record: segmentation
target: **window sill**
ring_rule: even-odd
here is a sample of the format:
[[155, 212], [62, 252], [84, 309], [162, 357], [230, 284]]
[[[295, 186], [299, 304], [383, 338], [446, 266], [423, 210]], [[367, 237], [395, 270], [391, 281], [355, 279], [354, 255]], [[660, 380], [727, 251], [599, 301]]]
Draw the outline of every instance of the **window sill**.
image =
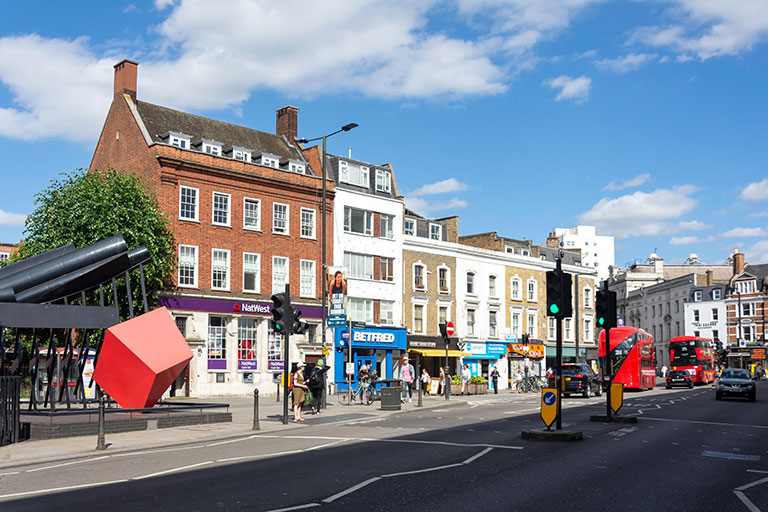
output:
[[218, 291], [228, 292], [231, 290], [227, 287], [228, 288], [221, 288], [211, 287], [211, 290], [214, 291]]
[[224, 224], [225, 223], [220, 223], [212, 222], [212, 226], [221, 227], [231, 228], [232, 227], [230, 223]]
[[260, 232], [262, 231], [260, 227], [257, 227], [243, 226], [243, 229], [246, 231], [256, 232]]
[[288, 232], [285, 233], [272, 230], [272, 234], [277, 235], [283, 236], [290, 237], [290, 233]]
[[253, 294], [260, 294], [260, 291], [258, 290], [248, 290], [244, 289], [243, 288], [242, 293]]
[[193, 289], [199, 289], [199, 286], [195, 285], [182, 285], [181, 284], [177, 285], [178, 288]]
[[179, 221], [195, 223], [200, 224], [200, 223], [199, 219], [193, 219], [183, 218], [179, 217], [178, 219]]
[[375, 236], [371, 233], [372, 234], [361, 233], [344, 230], [343, 233], [345, 234], [361, 236], [372, 238]]
[[311, 240], [316, 241], [317, 239], [317, 237], [311, 236], [305, 236], [301, 235], [300, 238], [306, 240]]

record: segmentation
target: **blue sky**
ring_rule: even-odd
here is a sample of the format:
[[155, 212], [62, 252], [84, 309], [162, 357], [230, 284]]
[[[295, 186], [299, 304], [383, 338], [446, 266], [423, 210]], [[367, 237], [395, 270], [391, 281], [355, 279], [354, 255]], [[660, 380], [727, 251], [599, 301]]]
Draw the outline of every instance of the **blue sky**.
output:
[[615, 1], [583, 0], [326, 1], [319, 3], [290, 0], [272, 1], [38, 2], [32, 1], [6, 4], [0, 26], [0, 242], [16, 242], [23, 236], [23, 218], [34, 209], [34, 195], [60, 173], [88, 166], [111, 99], [113, 64], [126, 57], [139, 61], [139, 99], [273, 132], [275, 110], [287, 104], [299, 106], [299, 136], [312, 138], [354, 121], [361, 127], [329, 139], [329, 151], [376, 163], [393, 163], [399, 188], [412, 208], [431, 217], [459, 215], [461, 234], [485, 231], [542, 242], [553, 228], [595, 223], [599, 233], [616, 236], [616, 263], [643, 260], [654, 250], [668, 262], [681, 262], [694, 251], [707, 263], [722, 263], [737, 246], [751, 263], [768, 262], [768, 106], [765, 95], [768, 76], [768, 5], [764, 0], [655, 0]]

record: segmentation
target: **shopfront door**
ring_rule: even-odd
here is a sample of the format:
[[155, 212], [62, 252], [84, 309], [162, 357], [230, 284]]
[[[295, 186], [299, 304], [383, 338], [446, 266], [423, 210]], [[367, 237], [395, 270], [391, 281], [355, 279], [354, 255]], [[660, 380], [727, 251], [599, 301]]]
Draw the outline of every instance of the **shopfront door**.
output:
[[355, 375], [354, 377], [356, 380], [358, 372], [363, 365], [367, 366], [369, 371], [369, 376], [374, 368], [376, 370], [376, 360], [375, 356], [363, 356], [355, 354]]

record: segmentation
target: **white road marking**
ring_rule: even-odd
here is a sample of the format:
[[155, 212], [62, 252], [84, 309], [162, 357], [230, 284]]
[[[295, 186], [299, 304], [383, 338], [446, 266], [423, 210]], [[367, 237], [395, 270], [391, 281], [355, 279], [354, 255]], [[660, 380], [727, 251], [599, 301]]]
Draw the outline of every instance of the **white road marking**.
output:
[[137, 477], [132, 478], [131, 480], [140, 480], [154, 477], [175, 472], [181, 471], [214, 463], [214, 461], [207, 461], [199, 463], [167, 470]]
[[84, 484], [48, 489], [40, 489], [36, 490], [3, 495], [0, 495], [0, 500], [8, 498], [14, 498], [39, 494], [50, 493], [78, 489], [94, 487], [127, 482], [127, 479], [123, 479], [119, 480]]
[[734, 490], [734, 493], [751, 512], [761, 512], [759, 508], [754, 505], [745, 495], [742, 491]]
[[111, 454], [110, 457], [122, 457], [140, 455], [158, 453], [168, 452], [173, 451], [181, 451], [188, 450], [199, 449], [199, 446], [187, 446], [185, 447], [181, 447], [161, 449], [149, 450], [134, 452]]
[[463, 462], [464, 465], [468, 464], [488, 453], [493, 449], [489, 447], [475, 455], [469, 458]]
[[216, 460], [217, 463], [222, 462], [240, 461], [241, 460], [254, 459], [294, 454], [303, 453], [305, 450], [290, 450], [292, 451], [276, 452], [265, 454], [254, 455], [225, 458]]
[[736, 427], [752, 428], [761, 429], [768, 429], [768, 426], [762, 425], [755, 425], [739, 424], [719, 422], [712, 422], [692, 420], [673, 419], [667, 418], [658, 418], [645, 416], [644, 420], [664, 421], [671, 422], [679, 422], [696, 424], [725, 426]]
[[21, 473], [17, 471], [17, 472], [0, 473], [0, 477], [5, 476], [18, 474]]
[[66, 466], [88, 462], [92, 462], [98, 460], [104, 459], [110, 457], [105, 455], [105, 456], [75, 461], [48, 466], [27, 470], [24, 472], [28, 473], [40, 471]]
[[757, 473], [768, 474], [768, 471], [757, 470], [751, 469], [746, 470], [749, 472]]
[[318, 503], [309, 503], [311, 504], [300, 505], [292, 507], [276, 509], [271, 510], [266, 512], [286, 512], [311, 508], [318, 507], [322, 505]]
[[358, 484], [332, 496], [323, 500], [324, 503], [331, 503], [336, 500], [340, 498], [358, 490], [368, 485], [381, 479], [381, 477], [375, 477]]
[[436, 467], [426, 468], [404, 472], [393, 473], [391, 474], [381, 475], [381, 478], [387, 478], [399, 476], [410, 475], [414, 474], [430, 472], [454, 467], [459, 467], [463, 465], [462, 463], [456, 463], [452, 464], [446, 465]]
[[739, 487], [734, 490], [738, 491], [743, 491], [749, 488], [768, 482], [768, 477], [761, 479]]
[[216, 446], [238, 442], [249, 440], [259, 436], [257, 435], [253, 435], [243, 438], [228, 440], [214, 443], [206, 444], [205, 447], [211, 447]]

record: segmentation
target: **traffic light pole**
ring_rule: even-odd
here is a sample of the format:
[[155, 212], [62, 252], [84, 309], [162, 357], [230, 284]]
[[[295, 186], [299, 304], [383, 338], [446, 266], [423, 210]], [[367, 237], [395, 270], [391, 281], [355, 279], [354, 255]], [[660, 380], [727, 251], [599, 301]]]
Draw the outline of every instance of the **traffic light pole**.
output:
[[[288, 401], [289, 369], [289, 349], [290, 327], [285, 330], [283, 337], [284, 351], [284, 361], [283, 382], [285, 387], [285, 391], [283, 399], [283, 414], [282, 423], [288, 425]], [[287, 297], [290, 297], [289, 284], [286, 283], [285, 288], [285, 293]]]
[[606, 416], [610, 421], [611, 415], [611, 389], [613, 369], [612, 366], [612, 359], [610, 356], [610, 327], [605, 329], [605, 372], [603, 379], [606, 384]]
[[562, 382], [563, 384], [562, 372], [562, 319], [558, 317], [555, 318], [556, 326], [556, 377], [557, 395], [556, 430], [562, 430]]

